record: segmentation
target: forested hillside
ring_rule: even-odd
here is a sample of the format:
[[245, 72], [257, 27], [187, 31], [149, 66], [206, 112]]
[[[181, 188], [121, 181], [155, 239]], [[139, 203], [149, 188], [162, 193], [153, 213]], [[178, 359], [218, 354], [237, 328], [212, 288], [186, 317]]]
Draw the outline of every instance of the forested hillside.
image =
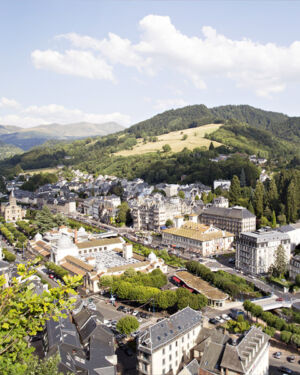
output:
[[[278, 168], [289, 166], [295, 168], [299, 167], [300, 153], [300, 118], [289, 118], [283, 114], [265, 111], [248, 106], [226, 106], [209, 109], [203, 105], [194, 105], [175, 110], [167, 111], [148, 120], [139, 123], [121, 132], [102, 137], [88, 138], [80, 141], [46, 144], [41, 147], [37, 147], [21, 155], [17, 155], [0, 163], [0, 169], [3, 174], [12, 174], [19, 170], [54, 167], [59, 164], [70, 165], [84, 169], [92, 173], [109, 173], [132, 177], [143, 176], [149, 181], [178, 181], [182, 174], [187, 175], [186, 180], [199, 180], [205, 183], [211, 181], [212, 177], [230, 177], [221, 162], [217, 164], [209, 161], [210, 155], [207, 148], [201, 147], [186, 158], [181, 156], [188, 154], [184, 151], [178, 154], [161, 150], [148, 154], [136, 156], [122, 157], [114, 155], [119, 151], [132, 149], [142, 136], [144, 142], [157, 142], [156, 135], [167, 133], [171, 131], [197, 127], [210, 123], [224, 124], [216, 132], [206, 136], [226, 145], [214, 151], [215, 154], [240, 152], [248, 154], [258, 154], [274, 161]], [[218, 171], [210, 176], [209, 168]], [[186, 163], [187, 158], [192, 166]]]

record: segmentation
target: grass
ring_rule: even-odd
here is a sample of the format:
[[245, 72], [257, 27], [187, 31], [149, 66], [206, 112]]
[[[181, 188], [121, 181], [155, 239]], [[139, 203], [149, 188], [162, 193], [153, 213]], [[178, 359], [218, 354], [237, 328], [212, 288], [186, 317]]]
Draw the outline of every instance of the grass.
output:
[[[204, 138], [205, 134], [209, 134], [219, 129], [223, 124], [208, 124], [200, 127], [181, 130], [158, 136], [158, 142], [150, 142], [144, 143], [143, 139], [139, 139], [137, 145], [131, 150], [123, 150], [116, 153], [116, 155], [125, 156], [129, 156], [139, 154], [143, 154], [151, 152], [155, 152], [162, 149], [163, 145], [169, 144], [173, 152], [178, 152], [182, 151], [185, 147], [191, 150], [197, 147], [202, 147], [204, 146], [208, 148], [211, 142], [211, 140]], [[219, 142], [213, 141], [214, 147], [222, 145]], [[183, 139], [184, 135], [188, 136], [184, 141]]]
[[59, 169], [55, 168], [41, 168], [39, 169], [28, 170], [27, 169], [26, 174], [35, 175], [33, 174], [46, 173], [55, 173], [59, 171]]

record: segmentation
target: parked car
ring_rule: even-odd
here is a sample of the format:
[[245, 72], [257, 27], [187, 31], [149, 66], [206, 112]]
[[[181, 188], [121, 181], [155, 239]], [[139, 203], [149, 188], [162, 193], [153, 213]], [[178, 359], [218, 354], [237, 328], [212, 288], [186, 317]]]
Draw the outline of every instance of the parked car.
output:
[[279, 370], [284, 373], [289, 374], [289, 375], [292, 374], [292, 370], [284, 366], [281, 366]]
[[137, 316], [138, 315], [138, 311], [137, 310], [133, 310], [132, 314], [133, 316]]
[[283, 301], [283, 298], [280, 297], [275, 300], [277, 301]]
[[294, 355], [287, 357], [287, 360], [292, 363], [296, 362], [294, 361], [296, 360]]
[[230, 318], [227, 314], [223, 314], [221, 315], [222, 319], [226, 320], [230, 320]]
[[282, 354], [281, 352], [275, 352], [273, 356], [275, 357], [273, 358], [280, 359]]
[[209, 320], [209, 324], [210, 323], [215, 325], [219, 323], [218, 320], [217, 320], [214, 318], [210, 318]]
[[118, 311], [123, 311], [125, 307], [125, 306], [122, 305], [118, 307], [117, 310]]

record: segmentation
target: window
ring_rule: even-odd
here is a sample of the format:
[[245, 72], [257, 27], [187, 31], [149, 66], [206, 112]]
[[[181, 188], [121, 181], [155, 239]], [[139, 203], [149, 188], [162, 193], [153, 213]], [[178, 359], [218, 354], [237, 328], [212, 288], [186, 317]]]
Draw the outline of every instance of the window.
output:
[[188, 337], [187, 335], [188, 339], [190, 338], [190, 334], [188, 332]]
[[184, 337], [182, 337], [182, 344], [184, 341]]
[[176, 341], [175, 346], [178, 347], [178, 341]]
[[163, 369], [162, 372], [162, 374], [165, 374], [165, 369]]
[[170, 353], [169, 357], [169, 361], [172, 361], [172, 355]]
[[162, 365], [165, 365], [165, 358], [163, 358], [162, 363]]
[[172, 344], [169, 345], [169, 349], [171, 352], [172, 348]]
[[163, 355], [165, 354], [165, 349], [164, 347], [162, 351]]

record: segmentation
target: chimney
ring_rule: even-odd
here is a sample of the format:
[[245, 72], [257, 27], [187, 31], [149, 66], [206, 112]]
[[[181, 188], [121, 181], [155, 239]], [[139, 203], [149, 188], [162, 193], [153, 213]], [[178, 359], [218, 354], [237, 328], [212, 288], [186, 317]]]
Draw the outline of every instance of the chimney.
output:
[[78, 232], [76, 228], [74, 231], [74, 243], [77, 244], [78, 242]]

